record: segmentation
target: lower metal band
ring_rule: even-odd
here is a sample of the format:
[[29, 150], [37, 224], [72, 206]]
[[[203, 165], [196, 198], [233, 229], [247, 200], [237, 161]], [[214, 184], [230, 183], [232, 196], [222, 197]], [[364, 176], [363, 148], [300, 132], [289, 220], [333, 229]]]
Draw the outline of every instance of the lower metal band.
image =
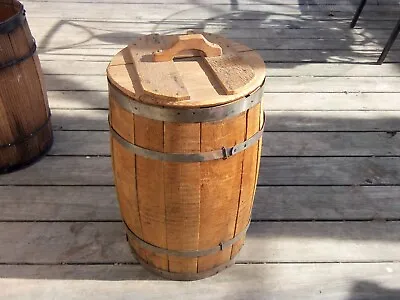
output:
[[22, 62], [27, 59], [31, 57], [35, 54], [36, 50], [36, 44], [34, 40], [33, 39], [33, 43], [29, 52], [25, 55], [21, 57], [16, 59], [10, 60], [4, 63], [0, 63], [0, 70], [13, 66]]
[[[22, 5], [22, 4], [19, 3], [20, 7], [19, 12], [10, 18], [3, 22], [0, 22], [0, 34], [7, 34], [11, 32], [19, 26], [26, 20], [25, 11]], [[1, 5], [5, 5], [2, 2]], [[9, 6], [13, 6], [15, 5], [11, 5]]]
[[42, 158], [43, 158], [46, 153], [51, 149], [53, 142], [53, 137], [50, 130], [50, 135], [48, 139], [45, 143], [42, 151], [38, 152], [36, 155], [31, 158], [27, 160], [23, 160], [15, 164], [8, 165], [0, 165], [0, 174], [4, 174], [14, 172], [29, 166], [30, 165], [36, 162]]
[[241, 113], [246, 111], [260, 103], [262, 101], [265, 82], [265, 78], [262, 85], [255, 91], [247, 96], [228, 104], [213, 107], [197, 108], [191, 109], [162, 107], [143, 103], [128, 97], [119, 90], [109, 81], [109, 91], [112, 98], [116, 100], [123, 109], [131, 113], [155, 120], [170, 122], [189, 123], [195, 123], [214, 122], [238, 115]]
[[236, 235], [234, 238], [224, 242], [222, 242], [217, 246], [208, 249], [202, 250], [187, 250], [189, 251], [174, 250], [163, 248], [156, 246], [145, 241], [140, 238], [129, 228], [125, 222], [124, 223], [125, 227], [128, 237], [138, 243], [140, 247], [150, 250], [153, 252], [169, 255], [183, 257], [200, 257], [210, 255], [216, 253], [225, 249], [231, 246], [244, 237], [250, 225], [250, 220], [249, 222], [243, 231]]
[[247, 149], [260, 140], [261, 136], [262, 137], [265, 125], [265, 113], [264, 115], [264, 121], [261, 129], [251, 137], [243, 142], [232, 147], [223, 147], [219, 150], [212, 151], [208, 152], [192, 153], [168, 153], [156, 151], [141, 147], [130, 142], [125, 139], [117, 133], [110, 123], [109, 119], [110, 131], [112, 135], [123, 147], [132, 152], [140, 156], [156, 160], [175, 162], [199, 162], [222, 159], [226, 159], [231, 156], [235, 155]]
[[171, 272], [159, 269], [149, 264], [138, 255], [134, 249], [130, 246], [132, 254], [137, 261], [147, 270], [162, 277], [172, 280], [183, 281], [190, 281], [203, 279], [217, 274], [225, 269], [226, 269], [235, 264], [236, 256], [232, 257], [229, 261], [218, 266], [203, 272], [195, 273], [189, 273], [187, 272], [183, 273]]
[[8, 148], [21, 144], [34, 137], [35, 136], [47, 126], [50, 121], [51, 117], [51, 114], [49, 109], [49, 113], [47, 118], [45, 122], [41, 126], [37, 128], [31, 133], [30, 134], [18, 139], [15, 141], [11, 143], [5, 144], [0, 145], [0, 149], [4, 148]]

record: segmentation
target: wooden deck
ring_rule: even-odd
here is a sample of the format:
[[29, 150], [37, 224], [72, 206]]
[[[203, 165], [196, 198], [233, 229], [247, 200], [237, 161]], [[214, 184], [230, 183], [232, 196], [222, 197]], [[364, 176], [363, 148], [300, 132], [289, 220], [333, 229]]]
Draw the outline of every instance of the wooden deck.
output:
[[[26, 0], [25, 4], [31, 29], [37, 41], [47, 83], [55, 133], [55, 143], [50, 153], [38, 163], [24, 170], [0, 177], [0, 299], [240, 299], [400, 300], [400, 133], [400, 42], [396, 43], [382, 67], [374, 64], [400, 14], [400, 3], [396, 0], [369, 1], [356, 28], [350, 31], [349, 24], [359, 0], [115, 0], [76, 0], [42, 1]], [[131, 256], [125, 239], [115, 196], [110, 159], [107, 117], [108, 109], [105, 69], [111, 56], [137, 36], [153, 32], [168, 33], [183, 31], [190, 28], [217, 32], [258, 49], [267, 63], [268, 77], [264, 98], [268, 119], [265, 134], [258, 190], [247, 240], [236, 266], [212, 278], [190, 283], [165, 281], [143, 270]]]

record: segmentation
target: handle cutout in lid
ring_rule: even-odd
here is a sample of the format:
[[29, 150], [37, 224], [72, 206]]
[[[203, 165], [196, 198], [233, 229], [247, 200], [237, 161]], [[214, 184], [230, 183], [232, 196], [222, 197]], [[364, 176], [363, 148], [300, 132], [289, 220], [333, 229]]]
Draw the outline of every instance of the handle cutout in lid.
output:
[[183, 51], [188, 50], [198, 50], [203, 52], [206, 57], [216, 57], [222, 55], [222, 48], [218, 45], [210, 42], [201, 34], [189, 34], [183, 35], [177, 37], [178, 40], [176, 42], [173, 46], [167, 49], [158, 51], [153, 54], [153, 62], [159, 62], [172, 61], [177, 54]]

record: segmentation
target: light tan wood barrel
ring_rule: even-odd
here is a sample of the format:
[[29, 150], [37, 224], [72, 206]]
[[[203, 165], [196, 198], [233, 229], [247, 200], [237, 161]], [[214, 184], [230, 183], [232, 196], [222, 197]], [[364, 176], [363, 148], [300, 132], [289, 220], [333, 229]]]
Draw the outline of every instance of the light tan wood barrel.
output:
[[213, 275], [232, 264], [243, 244], [249, 223], [258, 174], [264, 118], [261, 103], [265, 73], [264, 62], [256, 52], [244, 46], [216, 35], [191, 33], [187, 35], [160, 36], [152, 35], [141, 37], [114, 57], [107, 70], [109, 84], [111, 147], [115, 181], [122, 217], [126, 226], [127, 238], [134, 254], [145, 267], [167, 278], [178, 280], [194, 280]]
[[22, 4], [17, 1], [7, 0], [0, 0], [0, 123], [0, 173], [8, 172], [31, 163], [50, 148], [53, 140], [50, 118], [50, 112], [40, 64], [36, 51], [36, 45], [30, 31]]

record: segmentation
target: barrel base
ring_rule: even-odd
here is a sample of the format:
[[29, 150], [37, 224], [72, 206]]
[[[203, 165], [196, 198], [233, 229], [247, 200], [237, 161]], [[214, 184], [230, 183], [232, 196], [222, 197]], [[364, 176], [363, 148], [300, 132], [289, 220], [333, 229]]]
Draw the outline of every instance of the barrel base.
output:
[[44, 146], [43, 150], [39, 152], [38, 153], [27, 160], [22, 161], [17, 163], [17, 164], [6, 166], [0, 166], [0, 174], [5, 174], [17, 171], [25, 168], [37, 162], [41, 159], [48, 153], [51, 148], [53, 144], [54, 138], [51, 132], [50, 131], [51, 136]]
[[138, 260], [141, 265], [147, 270], [154, 274], [158, 275], [162, 277], [170, 280], [181, 281], [193, 281], [202, 279], [213, 276], [217, 274], [235, 264], [235, 257], [223, 264], [206, 271], [198, 273], [180, 273], [170, 272], [156, 268], [153, 266], [147, 263], [142, 259], [140, 257], [132, 247], [130, 246], [132, 253], [136, 260]]

